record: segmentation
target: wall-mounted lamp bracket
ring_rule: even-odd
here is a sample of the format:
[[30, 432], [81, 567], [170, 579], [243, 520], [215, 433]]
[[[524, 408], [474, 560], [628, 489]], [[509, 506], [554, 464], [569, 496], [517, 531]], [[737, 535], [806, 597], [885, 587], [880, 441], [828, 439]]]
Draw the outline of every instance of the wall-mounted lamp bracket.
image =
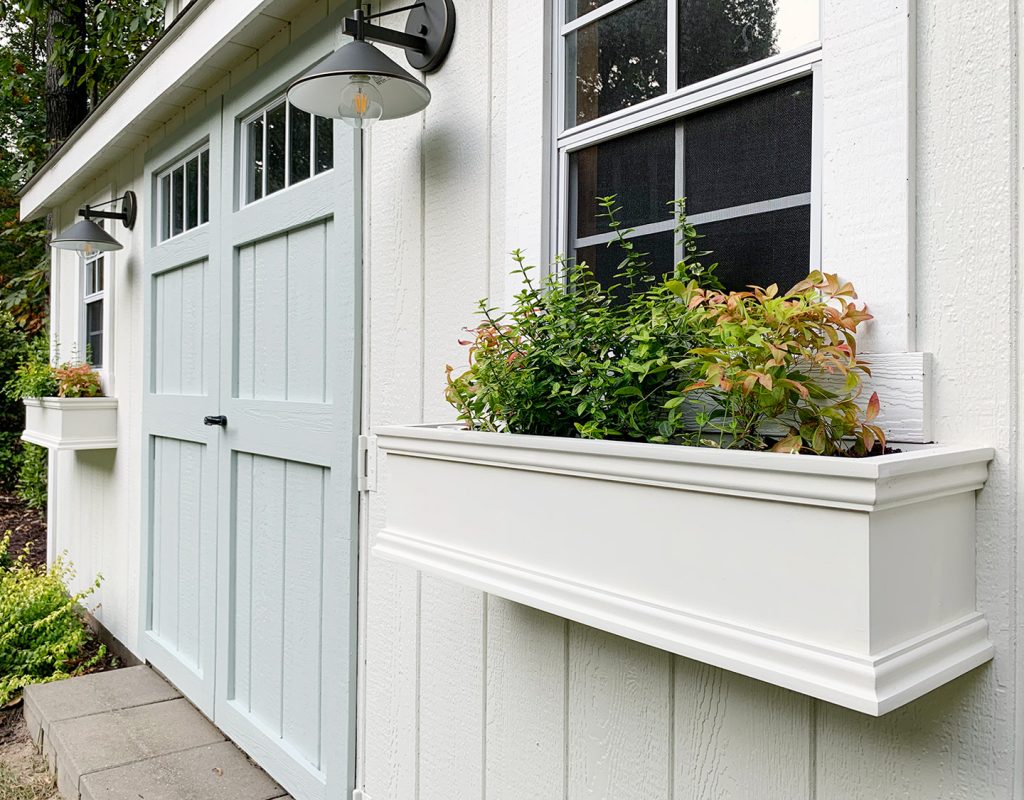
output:
[[[343, 32], [357, 40], [380, 43], [403, 48], [411, 67], [426, 72], [431, 72], [439, 68], [450, 50], [455, 31], [455, 12], [453, 0], [423, 0], [417, 3], [371, 16], [358, 7], [351, 17], [344, 19]], [[367, 21], [409, 10], [409, 14], [404, 32], [373, 25]]]
[[[97, 204], [93, 206], [88, 205], [78, 211], [79, 215], [86, 219], [107, 219], [120, 220], [128, 230], [133, 229], [137, 216], [137, 197], [133, 191], [127, 191], [123, 196]], [[110, 205], [121, 202], [121, 211], [100, 211], [96, 209], [102, 206]]]

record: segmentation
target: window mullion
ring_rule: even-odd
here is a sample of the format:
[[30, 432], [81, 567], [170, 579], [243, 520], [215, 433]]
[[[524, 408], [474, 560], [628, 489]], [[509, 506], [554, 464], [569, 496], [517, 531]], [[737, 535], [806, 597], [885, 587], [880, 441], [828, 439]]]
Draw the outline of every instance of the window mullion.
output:
[[[685, 172], [685, 130], [684, 123], [681, 119], [676, 126], [675, 167], [675, 199], [686, 198]], [[674, 244], [674, 250], [676, 263], [682, 261], [685, 256], [683, 243], [681, 235]]]
[[671, 95], [677, 91], [678, 87], [678, 41], [679, 23], [678, 4], [677, 0], [667, 0], [667, 30], [666, 49], [667, 89], [667, 94]]
[[291, 119], [290, 104], [285, 99], [284, 132], [284, 158], [285, 162], [284, 181], [284, 188], [291, 186]]
[[267, 197], [269, 165], [268, 161], [269, 143], [269, 135], [267, 123], [267, 112], [265, 109], [261, 115], [263, 132], [262, 139], [262, 176], [261, 174], [262, 189], [261, 198]]
[[[611, 2], [563, 24], [560, 31], [561, 35], [564, 36], [572, 32], [588, 25], [631, 5], [640, 0], [612, 0]], [[556, 0], [557, 3], [562, 0]]]

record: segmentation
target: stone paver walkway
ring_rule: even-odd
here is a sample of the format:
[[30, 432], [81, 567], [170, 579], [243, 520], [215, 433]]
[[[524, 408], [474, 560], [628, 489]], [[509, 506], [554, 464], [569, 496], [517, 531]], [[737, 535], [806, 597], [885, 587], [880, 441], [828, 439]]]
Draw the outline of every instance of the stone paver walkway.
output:
[[31, 736], [56, 774], [58, 789], [66, 800], [290, 800], [284, 790], [255, 765], [168, 683], [148, 667], [140, 666], [28, 687], [24, 703], [25, 717]]

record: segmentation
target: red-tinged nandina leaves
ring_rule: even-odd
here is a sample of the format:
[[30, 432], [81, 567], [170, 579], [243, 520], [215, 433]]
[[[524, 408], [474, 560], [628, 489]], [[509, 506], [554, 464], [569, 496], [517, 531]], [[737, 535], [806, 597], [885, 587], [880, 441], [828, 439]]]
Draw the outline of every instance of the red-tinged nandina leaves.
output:
[[877, 392], [873, 392], [866, 407], [865, 417], [868, 422], [873, 421], [878, 416], [880, 409], [880, 402]]

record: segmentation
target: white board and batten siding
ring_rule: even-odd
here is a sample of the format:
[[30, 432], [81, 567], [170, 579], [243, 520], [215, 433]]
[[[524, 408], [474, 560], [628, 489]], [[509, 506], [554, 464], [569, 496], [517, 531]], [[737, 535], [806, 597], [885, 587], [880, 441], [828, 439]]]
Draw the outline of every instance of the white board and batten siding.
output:
[[[995, 625], [996, 661], [879, 720], [641, 645], [364, 555], [358, 774], [361, 800], [597, 800], [794, 800], [798, 798], [952, 800], [1013, 797], [1012, 629], [998, 621], [1011, 619], [1012, 564], [980, 556], [979, 604]], [[522, 246], [536, 263], [545, 260], [548, 152], [545, 143], [546, 3], [461, 3], [455, 48], [443, 69], [425, 80], [435, 96], [423, 116], [376, 126], [367, 152], [367, 426], [452, 419], [443, 397], [444, 365], [466, 359], [457, 341], [481, 297], [507, 299], [514, 284], [507, 279], [508, 251]], [[874, 315], [863, 345], [894, 441], [1002, 443], [997, 459], [1007, 459], [1014, 408], [1003, 402], [1010, 375], [999, 373], [1004, 341], [987, 350], [972, 336], [976, 378], [988, 391], [971, 393], [975, 411], [952, 424], [956, 337], [920, 303], [921, 285], [956, 286], [955, 270], [946, 259], [941, 280], [924, 254], [963, 253], [954, 226], [940, 226], [943, 152], [916, 153], [921, 141], [968, 143], [1006, 133], [1007, 116], [983, 115], [968, 132], [950, 133], [937, 110], [929, 119], [930, 131], [914, 131], [915, 93], [925, 79], [936, 109], [942, 104], [943, 44], [999, 61], [1006, 47], [1007, 0], [984, 14], [963, 0], [913, 16], [907, 2], [857, 3], [824, 0], [825, 116], [823, 243], [824, 267], [854, 281]], [[998, 464], [979, 504], [979, 526], [1006, 524], [1014, 492]], [[383, 523], [388, 488], [386, 458], [368, 500], [365, 555]], [[964, 182], [1003, 205], [990, 210], [1008, 241], [1013, 199], [975, 177]], [[970, 155], [1009, 171], [1009, 152], [978, 148]], [[996, 280], [1012, 262], [1009, 258], [973, 267]], [[991, 324], [1013, 329], [1012, 305], [995, 308]], [[993, 70], [985, 87], [998, 94], [1011, 80]], [[931, 170], [927, 194], [915, 192], [916, 173]], [[913, 70], [915, 49], [929, 66], [927, 79]], [[914, 244], [922, 216], [930, 244]], [[979, 23], [966, 31], [955, 18], [961, 12]], [[979, 548], [1002, 537], [981, 529]], [[969, 326], [947, 306], [945, 321]]]

